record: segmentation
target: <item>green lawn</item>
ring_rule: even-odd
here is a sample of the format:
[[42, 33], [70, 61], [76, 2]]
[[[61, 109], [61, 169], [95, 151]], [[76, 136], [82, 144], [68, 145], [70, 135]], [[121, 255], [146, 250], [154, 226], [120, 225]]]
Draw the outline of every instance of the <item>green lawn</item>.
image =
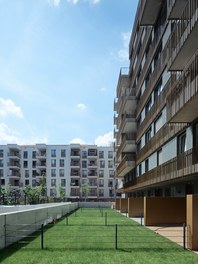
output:
[[[113, 210], [107, 209], [80, 209], [68, 217], [68, 219], [65, 218], [53, 225], [45, 227], [44, 232], [44, 249], [40, 249], [41, 243], [41, 239], [40, 235], [34, 238], [29, 239], [28, 244], [18, 244], [0, 251], [0, 263], [9, 264], [13, 263], [26, 264], [65, 264], [69, 263], [78, 264], [78, 263], [93, 264], [135, 263], [150, 263], [154, 264], [185, 263], [198, 263], [198, 255], [186, 250], [184, 251], [182, 247], [175, 244], [146, 228], [129, 219]], [[117, 225], [117, 250], [115, 249], [116, 245], [116, 223]]]

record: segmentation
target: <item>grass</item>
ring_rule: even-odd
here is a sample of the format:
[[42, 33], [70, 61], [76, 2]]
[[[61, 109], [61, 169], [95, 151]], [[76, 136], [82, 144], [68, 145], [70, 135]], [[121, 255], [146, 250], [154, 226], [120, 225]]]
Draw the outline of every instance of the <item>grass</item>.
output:
[[[45, 227], [44, 234], [44, 250], [40, 249], [40, 235], [32, 238], [28, 238], [28, 244], [16, 244], [0, 251], [0, 263], [7, 264], [35, 264], [95, 264], [135, 263], [139, 264], [144, 263], [160, 264], [183, 263], [198, 263], [198, 256], [188, 250], [184, 251], [182, 247], [154, 233], [150, 230], [137, 224], [137, 223], [114, 211], [109, 209], [100, 210], [98, 209], [80, 209], [68, 217], [68, 219], [63, 219], [54, 225]], [[115, 224], [118, 224], [118, 236], [117, 251], [115, 248]], [[105, 221], [105, 214], [107, 217]]]

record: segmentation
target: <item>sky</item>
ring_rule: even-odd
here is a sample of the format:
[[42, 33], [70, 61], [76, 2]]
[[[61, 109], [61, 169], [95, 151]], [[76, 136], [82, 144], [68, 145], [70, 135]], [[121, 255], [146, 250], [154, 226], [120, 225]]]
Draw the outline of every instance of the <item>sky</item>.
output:
[[99, 146], [107, 146], [113, 141], [113, 118], [114, 114], [113, 107], [120, 67], [128, 67], [129, 63], [128, 56], [128, 47], [138, 0], [0, 0], [0, 123], [0, 144], [11, 144], [15, 143], [21, 145], [42, 143], [49, 144], [68, 144], [72, 143], [89, 144], [95, 144]]

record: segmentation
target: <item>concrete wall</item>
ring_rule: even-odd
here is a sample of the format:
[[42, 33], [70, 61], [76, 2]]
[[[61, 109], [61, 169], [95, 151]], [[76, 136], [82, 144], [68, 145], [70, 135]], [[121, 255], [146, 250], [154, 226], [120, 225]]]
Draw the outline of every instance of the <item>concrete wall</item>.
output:
[[120, 211], [121, 213], [125, 213], [128, 212], [128, 198], [121, 198], [120, 201]]
[[184, 197], [144, 197], [144, 221], [145, 225], [167, 225], [182, 224], [186, 222], [186, 198]]
[[187, 229], [187, 247], [193, 250], [198, 250], [198, 195], [187, 195], [186, 205], [187, 207], [186, 221]]
[[41, 228], [41, 224], [47, 225], [46, 224], [51, 222], [55, 219], [59, 219], [64, 215], [73, 211], [78, 207], [78, 203], [60, 203], [58, 204], [54, 204], [42, 205], [44, 206], [39, 205], [38, 208], [33, 207], [31, 210], [29, 205], [25, 211], [24, 207], [23, 210], [19, 211], [4, 213], [0, 214], [0, 248], [3, 248], [19, 240], [17, 236], [21, 235], [20, 229], [22, 224], [26, 225], [24, 230], [28, 230], [24, 233], [24, 237]]
[[115, 208], [116, 210], [120, 210], [120, 198], [117, 198], [115, 201]]
[[131, 217], [139, 217], [144, 214], [144, 198], [142, 197], [138, 198], [128, 198], [128, 216]]

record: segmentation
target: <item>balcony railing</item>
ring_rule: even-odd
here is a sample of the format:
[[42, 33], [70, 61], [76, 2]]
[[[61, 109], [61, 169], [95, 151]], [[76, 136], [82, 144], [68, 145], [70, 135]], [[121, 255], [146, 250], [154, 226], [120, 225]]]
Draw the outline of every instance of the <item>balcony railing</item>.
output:
[[172, 86], [170, 95], [167, 99], [168, 105], [168, 118], [169, 122], [191, 122], [196, 118], [198, 114], [198, 110], [197, 106], [198, 102], [198, 52], [196, 53], [190, 65], [181, 75], [180, 77], [174, 86]]
[[[136, 147], [135, 143], [136, 135], [135, 133], [127, 133], [122, 136], [122, 140], [121, 145], [120, 145], [116, 154], [117, 158], [118, 160], [118, 158], [121, 154], [123, 152], [135, 152]], [[125, 149], [126, 147], [126, 151]]]
[[165, 142], [170, 141], [170, 139], [174, 137], [179, 133], [185, 128], [187, 127], [187, 123], [179, 123], [177, 124], [165, 124], [145, 146], [137, 153], [136, 158], [136, 164], [140, 164], [145, 158], [149, 156], [159, 148], [165, 144]]
[[116, 173], [117, 177], [122, 177], [124, 176], [130, 171], [134, 168], [135, 164], [135, 153], [134, 155], [130, 154], [125, 155], [124, 157], [118, 166], [116, 170]]
[[169, 42], [169, 61], [168, 66], [170, 70], [176, 71], [183, 70], [190, 59], [196, 51], [197, 50], [197, 46], [196, 42], [198, 26], [198, 0], [189, 0], [180, 19], [176, 23], [173, 31], [170, 37]]
[[179, 180], [190, 175], [192, 176], [194, 175], [196, 176], [198, 172], [198, 148], [193, 148], [184, 153], [181, 154], [176, 157], [157, 167], [156, 168], [149, 171], [138, 177], [130, 182], [129, 182], [124, 185], [125, 192], [135, 191], [135, 190], [139, 189], [153, 186], [157, 184], [162, 183], [173, 181]]
[[[145, 76], [146, 72], [147, 74], [148, 68], [149, 68], [154, 57], [155, 52], [156, 52], [159, 45], [161, 41], [163, 35], [166, 28], [166, 24], [164, 24], [160, 29], [158, 33], [158, 34], [155, 35], [153, 40], [146, 58], [146, 60], [142, 69], [140, 77], [136, 86], [136, 95], [138, 94], [140, 89], [142, 86]], [[136, 80], [135, 79], [131, 81], [133, 82], [132, 83]], [[136, 78], [136, 76], [133, 77]]]
[[165, 106], [166, 104], [166, 98], [170, 90], [172, 84], [172, 80], [170, 78], [169, 80], [165, 86], [163, 90], [157, 98], [153, 105], [152, 106], [150, 110], [146, 115], [145, 119], [143, 121], [140, 125], [137, 132], [137, 141], [139, 141], [139, 140], [148, 128], [150, 125]]

